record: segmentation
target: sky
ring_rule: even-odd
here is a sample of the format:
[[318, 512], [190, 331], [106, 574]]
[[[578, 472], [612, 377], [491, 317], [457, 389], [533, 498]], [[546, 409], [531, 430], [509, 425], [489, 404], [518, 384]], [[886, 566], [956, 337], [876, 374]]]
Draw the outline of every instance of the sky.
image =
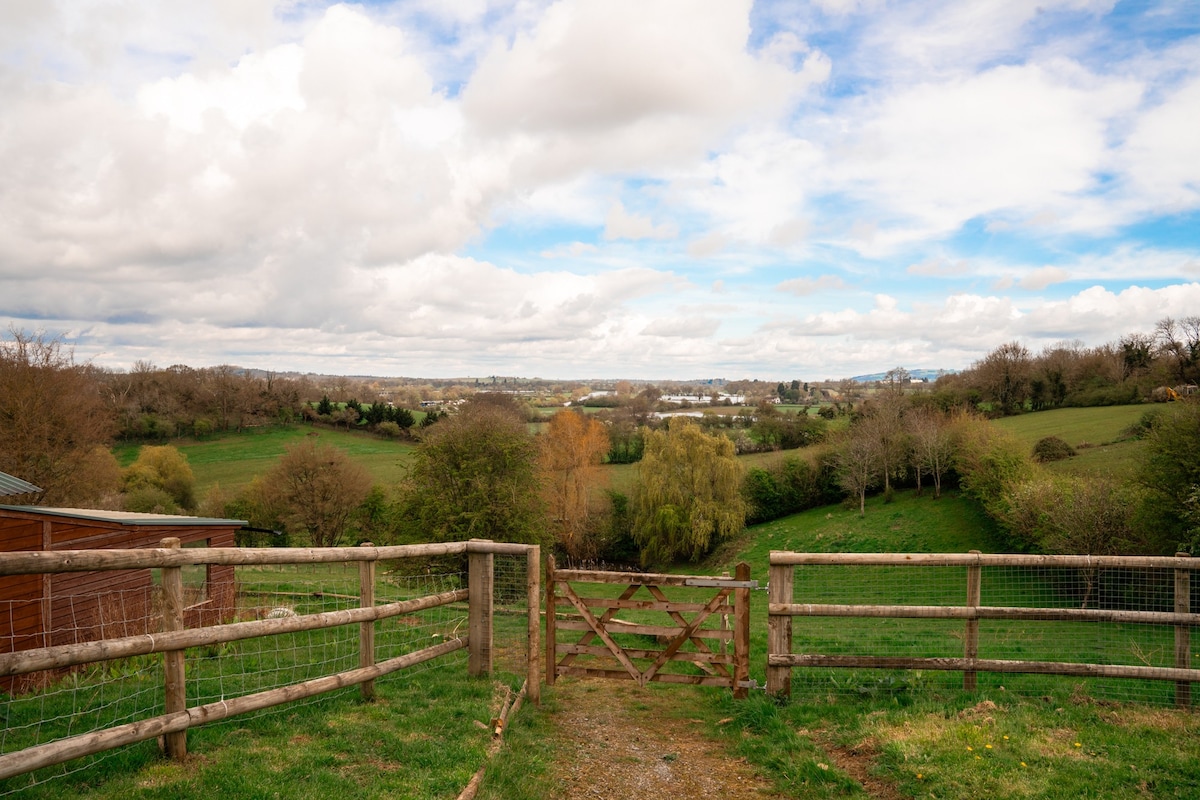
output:
[[1032, 351], [1067, 341], [1095, 347], [1153, 327], [1158, 319], [1200, 314], [1200, 0], [1023, 0], [769, 0], [411, 0], [341, 4], [300, 0], [5, 0], [0, 5], [0, 326], [65, 338], [79, 359], [117, 370], [142, 362], [380, 376], [821, 380], [901, 368], [961, 370], [1004, 342], [1019, 341]]

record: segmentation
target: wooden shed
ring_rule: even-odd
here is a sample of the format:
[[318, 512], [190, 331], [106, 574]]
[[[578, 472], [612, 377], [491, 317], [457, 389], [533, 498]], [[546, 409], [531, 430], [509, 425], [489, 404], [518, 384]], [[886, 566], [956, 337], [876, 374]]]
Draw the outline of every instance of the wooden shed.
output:
[[[159, 631], [161, 622], [159, 570], [144, 569], [35, 575], [0, 576], [0, 652], [84, 642]], [[0, 505], [0, 552], [146, 548], [159, 546], [164, 537], [177, 537], [184, 547], [234, 547], [235, 532], [246, 523], [238, 520], [81, 509]], [[237, 607], [233, 566], [184, 567], [186, 624], [190, 627], [219, 623], [232, 617]], [[13, 691], [13, 687], [0, 682], [0, 690]]]

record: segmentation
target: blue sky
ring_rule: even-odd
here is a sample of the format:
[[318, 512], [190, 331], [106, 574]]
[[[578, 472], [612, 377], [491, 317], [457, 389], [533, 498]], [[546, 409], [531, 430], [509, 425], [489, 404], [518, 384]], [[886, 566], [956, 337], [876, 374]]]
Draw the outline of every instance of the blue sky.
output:
[[960, 370], [1003, 342], [1018, 340], [1034, 351], [1066, 341], [1095, 347], [1200, 310], [1200, 19], [1195, 1], [1013, 0], [748, 2], [744, 0], [425, 0], [340, 4], [288, 0], [216, 0], [187, 3], [66, 1], [4, 3], [0, 16], [0, 322], [67, 337], [80, 357], [117, 369], [142, 361], [375, 375], [678, 379], [706, 377], [820, 380], [904, 367]]

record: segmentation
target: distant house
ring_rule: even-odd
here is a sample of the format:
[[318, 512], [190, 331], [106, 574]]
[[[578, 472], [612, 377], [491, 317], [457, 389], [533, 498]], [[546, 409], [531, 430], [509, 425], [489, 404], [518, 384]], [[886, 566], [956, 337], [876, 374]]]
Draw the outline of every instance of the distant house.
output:
[[[158, 631], [161, 625], [160, 578], [157, 570], [144, 569], [33, 575], [0, 576], [0, 652], [11, 652], [38, 647], [71, 644]], [[0, 505], [0, 552], [147, 548], [159, 546], [164, 537], [177, 537], [184, 547], [234, 547], [234, 535], [246, 522], [237, 520], [82, 509]], [[185, 587], [185, 624], [190, 627], [214, 624], [233, 616], [236, 601], [233, 566], [183, 567]], [[15, 690], [24, 691], [48, 679], [44, 676], [22, 676]], [[13, 692], [16, 678], [0, 678], [0, 690]]]

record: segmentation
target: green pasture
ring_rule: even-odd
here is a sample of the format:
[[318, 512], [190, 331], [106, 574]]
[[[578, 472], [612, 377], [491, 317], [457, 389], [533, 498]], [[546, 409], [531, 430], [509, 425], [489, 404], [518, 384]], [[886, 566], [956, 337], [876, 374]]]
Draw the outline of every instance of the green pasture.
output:
[[1028, 444], [1031, 451], [1036, 442], [1048, 436], [1059, 436], [1078, 451], [1075, 457], [1046, 465], [1052, 470], [1071, 474], [1128, 477], [1136, 472], [1144, 445], [1143, 441], [1129, 438], [1123, 431], [1140, 420], [1143, 415], [1155, 407], [1150, 405], [1131, 405], [1125, 406], [1056, 409], [997, 419], [992, 423]]
[[[196, 479], [197, 496], [201, 497], [215, 484], [234, 492], [269, 471], [286, 449], [311, 437], [342, 450], [368, 470], [378, 484], [393, 485], [402, 479], [413, 447], [411, 443], [383, 439], [364, 432], [298, 425], [252, 429], [198, 440], [183, 439], [170, 442], [186, 456]], [[136, 458], [139, 446], [125, 444], [114, 449], [118, 460], [124, 467]]]
[[1103, 445], [1124, 439], [1122, 430], [1134, 424], [1153, 406], [1147, 405], [1118, 406], [1056, 409], [1001, 418], [994, 421], [995, 425], [1009, 432], [1032, 447], [1039, 440], [1048, 436], [1059, 436], [1074, 447]]

